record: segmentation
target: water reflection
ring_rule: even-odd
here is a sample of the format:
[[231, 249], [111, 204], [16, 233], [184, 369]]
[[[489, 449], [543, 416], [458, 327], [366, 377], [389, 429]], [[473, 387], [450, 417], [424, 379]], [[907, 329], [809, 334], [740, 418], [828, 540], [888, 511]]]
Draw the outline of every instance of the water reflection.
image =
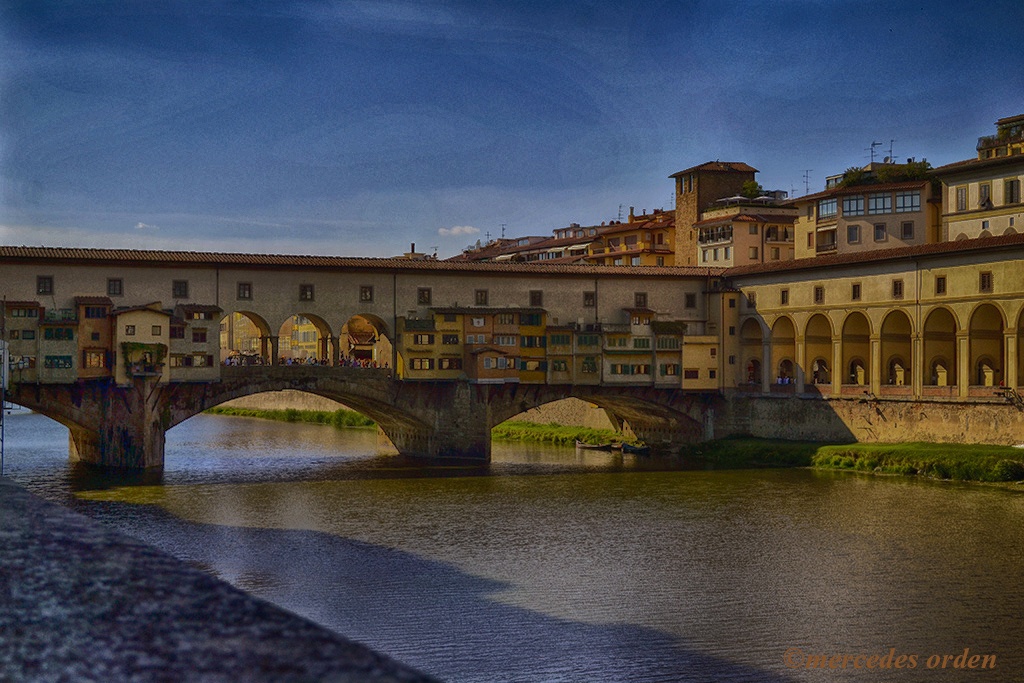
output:
[[[374, 433], [201, 416], [170, 432], [163, 483], [89, 480], [64, 465], [66, 441], [34, 426], [18, 450], [15, 478], [78, 508], [266, 598], [450, 681], [662, 681], [883, 680], [878, 671], [790, 671], [782, 660], [789, 646], [819, 653], [887, 653], [890, 647], [917, 654], [976, 652], [997, 654], [1000, 668], [982, 673], [986, 681], [1014, 680], [1024, 662], [1019, 651], [1024, 593], [1018, 581], [1024, 543], [1024, 498], [1006, 490], [798, 470], [714, 472], [672, 470], [669, 463], [599, 452], [499, 446], [489, 466], [437, 466], [374, 456]], [[932, 680], [936, 673], [923, 670], [885, 673], [884, 680]], [[16, 427], [8, 443], [21, 444]]]

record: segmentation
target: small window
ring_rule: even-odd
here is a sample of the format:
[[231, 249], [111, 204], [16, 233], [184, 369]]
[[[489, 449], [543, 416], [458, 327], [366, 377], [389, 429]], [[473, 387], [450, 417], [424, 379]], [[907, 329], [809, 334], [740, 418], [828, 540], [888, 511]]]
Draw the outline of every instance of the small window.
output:
[[685, 308], [691, 309], [696, 308], [696, 293], [685, 293]]
[[813, 294], [815, 304], [825, 304], [825, 294], [823, 286], [815, 286]]
[[892, 281], [892, 297], [895, 299], [903, 299], [904, 295], [904, 283], [902, 279], [897, 279]]
[[176, 325], [172, 325], [169, 329], [169, 337], [172, 339], [185, 339], [185, 330], [184, 326]]
[[736, 327], [734, 326], [729, 326], [728, 331], [729, 336], [735, 336], [736, 332]]
[[189, 285], [187, 280], [174, 280], [172, 283], [172, 298], [179, 299], [185, 299], [189, 297]]
[[750, 259], [757, 260], [759, 255], [759, 248], [755, 246], [750, 246], [748, 254]]
[[373, 302], [373, 297], [374, 293], [373, 286], [361, 285], [359, 291], [359, 301], [362, 303], [369, 303]]
[[153, 325], [151, 328], [151, 336], [158, 337], [162, 335], [162, 326], [158, 325]]
[[480, 306], [488, 306], [488, 290], [484, 289], [475, 290], [475, 295], [474, 297], [475, 305]]
[[583, 307], [588, 308], [592, 308], [596, 306], [596, 292], [592, 291], [584, 291], [583, 294]]
[[455, 345], [459, 344], [459, 334], [442, 334], [442, 344], [447, 345]]
[[850, 244], [855, 244], [861, 241], [860, 224], [852, 224], [847, 226], [847, 242]]
[[815, 248], [815, 232], [810, 232], [807, 236], [807, 248]]
[[887, 237], [887, 233], [886, 224], [882, 223], [874, 224], [874, 241], [878, 242], [885, 241]]
[[656, 258], [656, 265], [659, 266], [664, 266], [664, 257], [660, 256], [659, 256], [657, 257]]
[[315, 294], [314, 285], [310, 284], [299, 284], [299, 301], [315, 301]]
[[192, 339], [193, 343], [207, 343], [207, 331], [204, 327], [199, 329], [194, 329], [192, 332]]
[[646, 292], [636, 292], [634, 295], [634, 308], [646, 308], [648, 304]]
[[107, 280], [107, 292], [108, 296], [123, 296], [123, 279], [119, 278], [111, 278]]
[[125, 325], [125, 336], [134, 336], [136, 333], [136, 329], [135, 325]]
[[982, 272], [980, 275], [980, 291], [983, 293], [991, 293], [993, 290], [993, 276], [992, 272]]
[[432, 292], [431, 288], [425, 287], [421, 287], [417, 289], [417, 303], [424, 306], [431, 305], [432, 301]]
[[757, 304], [756, 293], [754, 292], [750, 292], [746, 294], [747, 308], [752, 309], [756, 308]]
[[780, 293], [780, 305], [789, 305], [789, 289], [782, 289]]
[[965, 211], [967, 208], [967, 186], [961, 186], [956, 188], [956, 211]]
[[914, 223], [911, 221], [905, 221], [901, 223], [901, 239], [906, 240], [914, 240]]
[[854, 301], [861, 301], [861, 283], [852, 283], [851, 300]]
[[52, 295], [54, 292], [54, 282], [52, 276], [37, 276], [37, 294], [44, 295]]
[[736, 308], [736, 299], [732, 297], [731, 296], [728, 300], [728, 307], [731, 309]]
[[240, 300], [252, 300], [252, 282], [238, 282], [237, 287], [237, 298]]
[[935, 291], [936, 295], [942, 295], [946, 294], [946, 276], [936, 276], [935, 281]]
[[543, 292], [539, 290], [531, 290], [529, 294], [530, 306], [533, 307], [543, 307]]

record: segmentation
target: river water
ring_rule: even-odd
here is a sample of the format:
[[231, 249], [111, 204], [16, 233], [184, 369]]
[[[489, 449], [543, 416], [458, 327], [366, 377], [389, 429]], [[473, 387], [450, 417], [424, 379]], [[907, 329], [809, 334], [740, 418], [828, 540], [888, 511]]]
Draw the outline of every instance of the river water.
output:
[[[251, 592], [448, 681], [492, 683], [498, 681], [759, 681], [1024, 680], [1024, 495], [1007, 489], [806, 470], [689, 471], [670, 461], [548, 447], [497, 444], [489, 467], [430, 466], [375, 455], [374, 432], [201, 415], [170, 431], [163, 477], [102, 478], [67, 463], [67, 430], [42, 416], [8, 416], [6, 474], [44, 497], [65, 503]], [[995, 656], [995, 668], [970, 673], [961, 670], [974, 654]], [[825, 662], [844, 669], [808, 669], [806, 655], [840, 655]]]

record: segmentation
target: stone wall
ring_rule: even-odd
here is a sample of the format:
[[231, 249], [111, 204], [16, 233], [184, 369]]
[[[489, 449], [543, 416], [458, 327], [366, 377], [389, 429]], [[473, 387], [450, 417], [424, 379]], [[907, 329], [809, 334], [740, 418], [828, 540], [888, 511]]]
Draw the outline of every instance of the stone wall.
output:
[[904, 401], [872, 401], [856, 399], [807, 399], [788, 397], [765, 397], [733, 396], [716, 406], [715, 439], [737, 434], [765, 438], [841, 442], [910, 442], [1016, 444], [1024, 443], [1024, 412], [1006, 402], [978, 403]]
[[313, 394], [305, 392], [290, 390], [282, 390], [251, 395], [225, 402], [223, 406], [243, 409], [266, 410], [284, 410], [291, 409], [333, 412], [346, 406], [336, 401]]

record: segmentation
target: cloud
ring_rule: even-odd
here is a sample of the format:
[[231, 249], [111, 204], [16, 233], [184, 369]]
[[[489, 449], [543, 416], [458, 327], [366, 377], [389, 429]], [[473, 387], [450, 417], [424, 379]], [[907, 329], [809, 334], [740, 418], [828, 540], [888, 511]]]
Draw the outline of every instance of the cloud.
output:
[[481, 231], [479, 229], [471, 226], [457, 226], [450, 228], [438, 228], [438, 234], [442, 236], [451, 236], [472, 235], [477, 234]]
[[138, 222], [135, 226], [135, 229], [140, 230], [159, 230], [158, 226], [147, 224], [142, 222]]

